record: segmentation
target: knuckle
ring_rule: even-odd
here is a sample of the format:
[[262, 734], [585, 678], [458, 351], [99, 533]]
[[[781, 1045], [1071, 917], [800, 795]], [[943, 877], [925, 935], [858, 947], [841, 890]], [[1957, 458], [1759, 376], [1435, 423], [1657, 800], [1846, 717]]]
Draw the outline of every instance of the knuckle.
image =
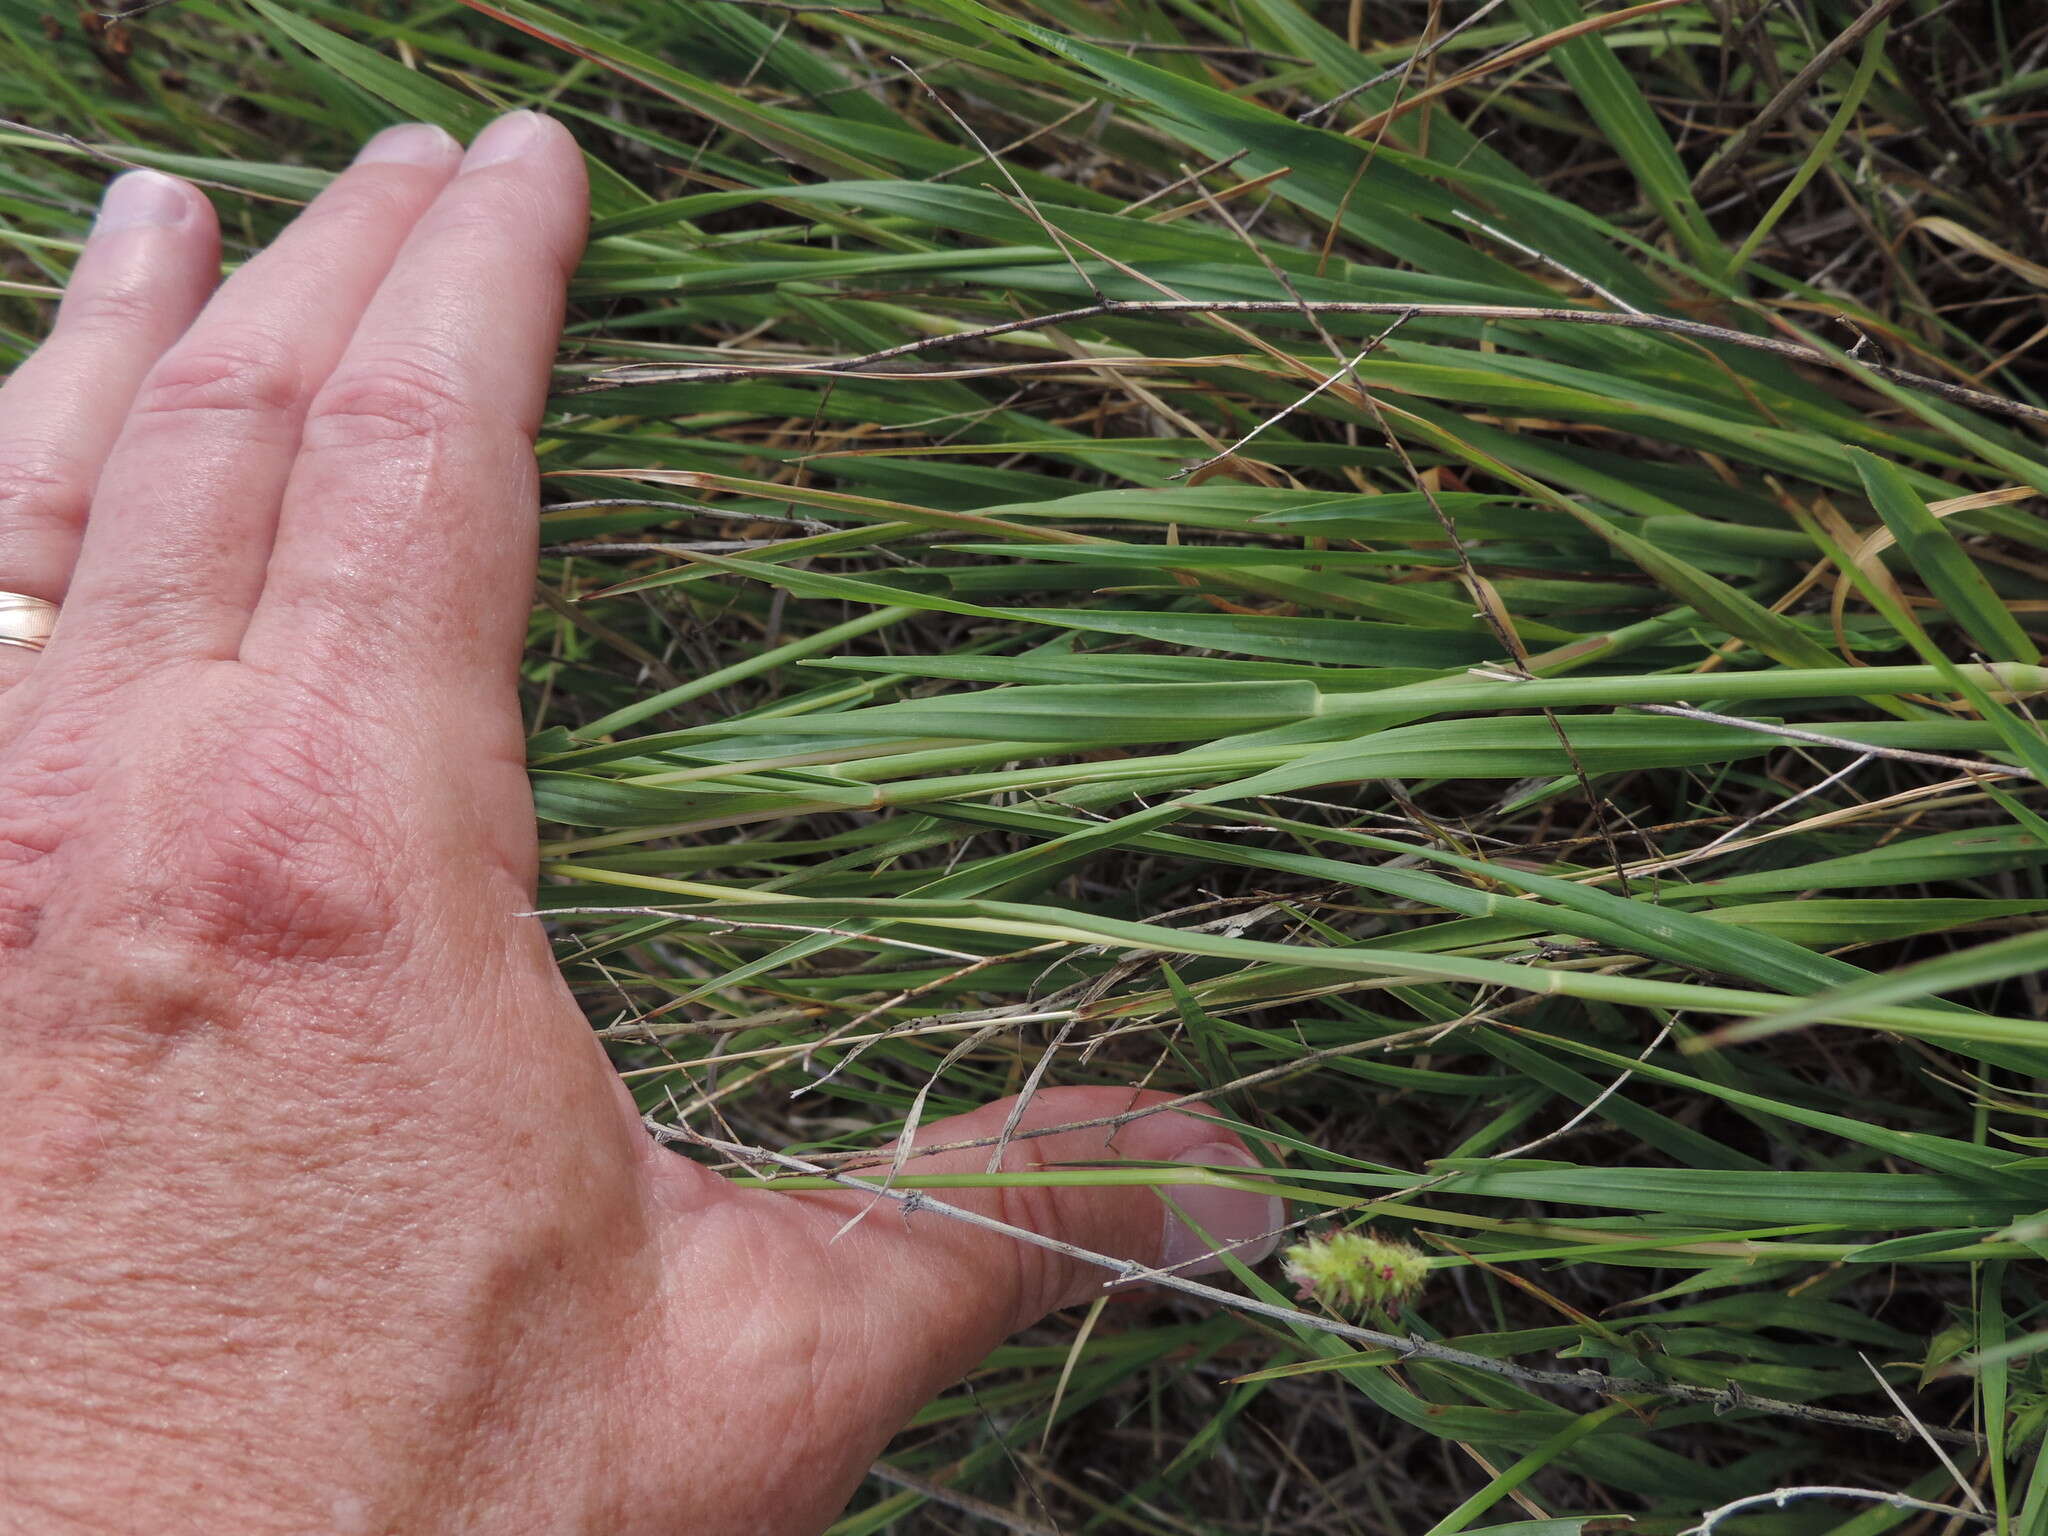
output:
[[50, 528], [73, 531], [84, 524], [95, 472], [84, 463], [46, 444], [30, 441], [0, 440], [0, 524], [11, 539], [24, 532]]
[[[1062, 1306], [1076, 1279], [1076, 1266], [1059, 1254], [1026, 1242], [1007, 1244], [1004, 1279], [1012, 1288], [1008, 1296], [1013, 1333]], [[1059, 1189], [1047, 1186], [1011, 1186], [998, 1193], [999, 1218], [1010, 1225], [1047, 1236], [1060, 1236], [1064, 1226]], [[1014, 1144], [1005, 1160], [1006, 1171], [1037, 1172], [1048, 1167], [1035, 1142]]]
[[345, 363], [321, 391], [308, 416], [303, 438], [308, 449], [356, 448], [372, 444], [442, 439], [476, 423], [482, 413], [467, 397], [451, 366], [427, 348], [417, 348]]
[[84, 1011], [107, 1022], [97, 1033], [115, 1048], [149, 1054], [242, 1017], [239, 1002], [287, 977], [349, 979], [349, 996], [361, 999], [364, 980], [376, 995], [419, 941], [405, 921], [409, 875], [392, 853], [407, 846], [403, 801], [380, 754], [334, 729], [334, 705], [312, 694], [270, 692], [254, 720], [231, 694], [215, 696], [223, 715], [244, 719], [229, 751], [173, 734], [133, 750], [120, 773], [108, 773], [91, 734], [45, 718], [0, 755], [0, 972], [43, 978], [35, 988], [11, 989], [7, 1002], [18, 1037], [46, 1044], [64, 1040]]
[[175, 348], [151, 372], [138, 395], [134, 411], [141, 417], [171, 416], [194, 412], [223, 412], [251, 415], [287, 414], [296, 407], [303, 390], [303, 369], [288, 349], [254, 331], [236, 335], [197, 339]]
[[[265, 698], [253, 719], [227, 694], [215, 696], [225, 715], [244, 719], [230, 752], [181, 737], [136, 750], [123, 773], [109, 776], [80, 764], [68, 775], [52, 771], [50, 751], [0, 768], [0, 965], [9, 949], [106, 953], [108, 986], [132, 975], [121, 1009], [149, 1031], [162, 1032], [200, 1015], [175, 976], [274, 978], [280, 965], [349, 971], [390, 958], [399, 943], [404, 873], [394, 868], [391, 850], [405, 846], [401, 799], [373, 750], [351, 748], [326, 701], [294, 692]], [[164, 1000], [149, 1021], [139, 1017], [149, 996]]]
[[45, 914], [57, 879], [58, 855], [86, 814], [86, 799], [93, 777], [75, 741], [30, 739], [16, 744], [0, 773], [0, 964], [34, 946], [43, 934]]
[[395, 218], [409, 219], [417, 207], [406, 179], [389, 175], [389, 167], [360, 166], [334, 180], [307, 211], [308, 234], [318, 236], [320, 242], [352, 240], [360, 230], [388, 226]]
[[159, 323], [164, 305], [163, 297], [147, 280], [126, 280], [79, 287], [68, 292], [60, 308], [54, 336], [81, 333], [126, 340], [140, 333], [145, 335]]
[[22, 955], [35, 944], [42, 928], [47, 885], [43, 870], [55, 849], [50, 839], [33, 826], [10, 819], [0, 826], [0, 964], [8, 957]]
[[257, 733], [243, 743], [239, 761], [182, 830], [173, 859], [181, 889], [169, 925], [189, 941], [247, 964], [301, 963], [346, 965], [382, 956], [392, 939], [398, 902], [384, 850], [397, 845], [397, 835], [363, 789], [371, 775], [333, 746], [331, 735], [278, 728]]
[[138, 1049], [147, 1058], [185, 1033], [221, 1019], [234, 988], [225, 969], [208, 964], [173, 932], [158, 932], [145, 914], [135, 914], [134, 920], [118, 925], [60, 926], [38, 945], [39, 975], [64, 984], [61, 1003], [46, 1005], [46, 1023], [62, 1030], [65, 1019], [82, 1013], [97, 1020], [94, 1039]]

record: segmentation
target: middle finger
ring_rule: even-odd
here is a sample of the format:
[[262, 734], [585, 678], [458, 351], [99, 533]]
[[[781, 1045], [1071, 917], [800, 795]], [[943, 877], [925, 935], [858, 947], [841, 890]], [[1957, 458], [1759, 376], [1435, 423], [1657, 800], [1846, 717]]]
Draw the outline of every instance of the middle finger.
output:
[[459, 163], [460, 146], [440, 129], [418, 124], [387, 130], [267, 248], [233, 276], [147, 376], [100, 481], [61, 627], [38, 673], [82, 664], [120, 677], [175, 660], [232, 657], [261, 584], [281, 495], [296, 449], [306, 405], [331, 370], [406, 235]]

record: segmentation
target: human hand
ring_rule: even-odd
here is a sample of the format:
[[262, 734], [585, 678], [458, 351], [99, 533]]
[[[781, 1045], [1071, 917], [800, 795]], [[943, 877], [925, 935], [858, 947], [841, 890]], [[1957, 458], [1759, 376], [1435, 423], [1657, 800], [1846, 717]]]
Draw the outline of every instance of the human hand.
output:
[[[516, 113], [462, 151], [437, 129], [392, 129], [218, 292], [214, 217], [194, 188], [148, 173], [120, 181], [79, 263], [52, 339], [0, 391], [0, 586], [64, 604], [47, 651], [0, 650], [0, 1251], [0, 1530], [806, 1533], [827, 1523], [896, 1426], [1012, 1330], [1097, 1290], [1102, 1274], [937, 1216], [881, 1210], [832, 1241], [861, 1196], [748, 1193], [650, 1144], [529, 917], [537, 861], [515, 682], [535, 560], [533, 437], [585, 215], [582, 158], [558, 125]], [[955, 1202], [1090, 1249], [1157, 1263], [1169, 1224], [1146, 1189], [955, 1191]], [[1015, 1142], [1006, 1166], [1123, 1156], [1247, 1163], [1242, 1147], [1199, 1119], [1163, 1113], [1124, 1126]], [[1225, 1242], [1278, 1225], [1267, 1197], [1184, 1188], [1180, 1203]], [[1066, 1088], [1038, 1095], [1024, 1129], [1125, 1111], [1131, 1093]], [[926, 1131], [926, 1145], [997, 1132], [1007, 1112], [999, 1105]], [[915, 1169], [981, 1171], [986, 1153], [952, 1153]]]

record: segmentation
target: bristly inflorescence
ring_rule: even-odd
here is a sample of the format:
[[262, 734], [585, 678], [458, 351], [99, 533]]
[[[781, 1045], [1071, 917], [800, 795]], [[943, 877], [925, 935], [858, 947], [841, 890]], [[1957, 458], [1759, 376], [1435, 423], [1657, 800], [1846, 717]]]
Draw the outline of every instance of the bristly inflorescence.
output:
[[1377, 1310], [1392, 1313], [1419, 1291], [1429, 1272], [1429, 1260], [1413, 1246], [1368, 1232], [1338, 1231], [1317, 1235], [1284, 1250], [1283, 1273], [1296, 1284], [1298, 1299], [1315, 1299], [1333, 1311], [1355, 1313]]

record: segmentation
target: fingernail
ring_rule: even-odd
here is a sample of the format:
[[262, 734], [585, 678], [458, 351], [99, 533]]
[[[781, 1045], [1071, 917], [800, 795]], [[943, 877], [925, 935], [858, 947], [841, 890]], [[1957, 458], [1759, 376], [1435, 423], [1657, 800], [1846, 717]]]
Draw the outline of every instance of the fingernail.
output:
[[461, 145], [449, 134], [434, 124], [408, 123], [381, 130], [366, 143], [356, 157], [355, 164], [398, 163], [421, 165], [440, 165], [461, 152]]
[[126, 173], [114, 181], [104, 196], [94, 227], [94, 233], [105, 233], [142, 227], [160, 227], [178, 224], [193, 210], [192, 196], [183, 183], [169, 176], [150, 170], [135, 170]]
[[[1227, 1266], [1218, 1249], [1226, 1249], [1242, 1263], [1255, 1265], [1270, 1254], [1278, 1242], [1278, 1230], [1286, 1221], [1285, 1204], [1279, 1197], [1208, 1186], [1167, 1187], [1164, 1191], [1193, 1224], [1209, 1234], [1206, 1240], [1168, 1209], [1164, 1224], [1159, 1267], [1187, 1277], [1222, 1271]], [[1242, 1146], [1221, 1142], [1202, 1145], [1182, 1153], [1177, 1161], [1193, 1165], [1214, 1165], [1226, 1168], [1260, 1169], [1262, 1165]]]
[[487, 126], [471, 145], [462, 165], [462, 173], [467, 173], [526, 155], [541, 142], [544, 132], [542, 115], [522, 110], [505, 115]]

